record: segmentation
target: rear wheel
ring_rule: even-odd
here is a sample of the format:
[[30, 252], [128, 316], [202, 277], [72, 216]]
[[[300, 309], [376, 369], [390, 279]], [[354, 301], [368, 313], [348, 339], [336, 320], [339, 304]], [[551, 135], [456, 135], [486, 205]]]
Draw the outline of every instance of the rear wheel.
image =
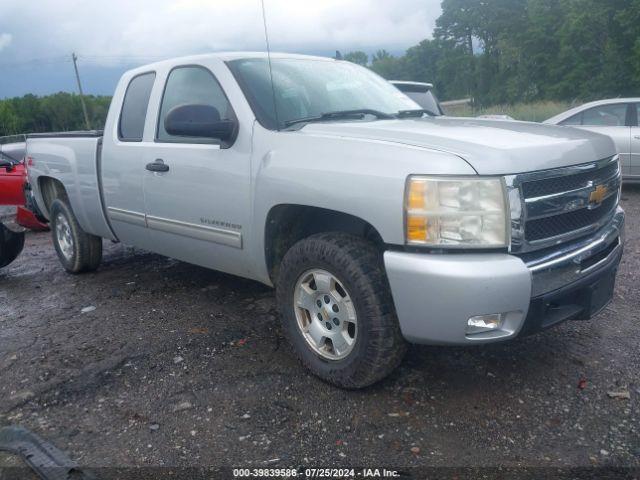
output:
[[343, 388], [363, 388], [381, 380], [399, 365], [407, 348], [401, 334], [383, 265], [381, 254], [372, 244], [361, 238], [341, 233], [324, 233], [307, 238], [294, 245], [285, 256], [280, 267], [277, 285], [277, 295], [284, 331], [302, 363], [320, 378]]
[[0, 268], [7, 266], [15, 260], [24, 248], [25, 233], [23, 232], [17, 233], [10, 230], [4, 225], [0, 224]]
[[102, 238], [88, 234], [82, 230], [72, 210], [64, 201], [57, 199], [51, 205], [51, 227], [54, 245], [60, 261], [64, 268], [70, 273], [76, 274], [86, 272], [95, 271], [100, 264], [102, 257]]

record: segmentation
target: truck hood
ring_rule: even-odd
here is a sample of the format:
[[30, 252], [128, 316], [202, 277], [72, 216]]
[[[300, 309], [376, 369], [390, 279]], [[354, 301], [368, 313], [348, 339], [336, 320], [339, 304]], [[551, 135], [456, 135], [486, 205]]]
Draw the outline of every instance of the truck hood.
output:
[[313, 123], [300, 130], [305, 134], [332, 136], [365, 140], [391, 142], [456, 154], [469, 163], [480, 175], [504, 175], [543, 170], [585, 163], [606, 158], [617, 154], [613, 140], [606, 136], [568, 127], [561, 127], [525, 122], [443, 117], [418, 119], [382, 120], [367, 122]]

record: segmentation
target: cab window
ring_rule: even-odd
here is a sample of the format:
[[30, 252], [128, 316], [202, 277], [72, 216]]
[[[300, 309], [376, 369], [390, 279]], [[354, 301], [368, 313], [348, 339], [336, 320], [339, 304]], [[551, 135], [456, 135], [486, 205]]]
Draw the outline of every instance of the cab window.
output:
[[150, 96], [155, 80], [155, 73], [151, 72], [134, 77], [130, 82], [127, 88], [124, 99], [118, 127], [118, 136], [121, 141], [130, 142], [138, 142], [142, 141]]

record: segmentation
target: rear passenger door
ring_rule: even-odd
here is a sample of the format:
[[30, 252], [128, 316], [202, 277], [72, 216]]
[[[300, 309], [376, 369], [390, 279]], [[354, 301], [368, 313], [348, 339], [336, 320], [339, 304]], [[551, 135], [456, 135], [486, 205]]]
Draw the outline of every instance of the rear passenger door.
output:
[[144, 186], [148, 227], [154, 251], [177, 259], [231, 273], [242, 275], [249, 256], [242, 251], [250, 226], [250, 165], [252, 125], [240, 125], [238, 135], [230, 146], [214, 139], [173, 136], [165, 130], [165, 120], [173, 109], [187, 105], [197, 105], [216, 108], [221, 120], [237, 120], [235, 112], [218, 78], [218, 74], [231, 74], [222, 62], [210, 65], [178, 65], [167, 71], [162, 97], [159, 102], [154, 143], [149, 148], [149, 161], [165, 164], [166, 172], [145, 172]]
[[[144, 139], [149, 102], [156, 79], [156, 72], [146, 72], [134, 76], [129, 80], [122, 99], [116, 97], [112, 100], [114, 105], [122, 104], [121, 110], [114, 120], [115, 124], [109, 124], [105, 130], [105, 142], [107, 146], [100, 159], [99, 169], [103, 196], [110, 224], [120, 242], [148, 249], [148, 232], [146, 228], [143, 184], [146, 160], [146, 150], [150, 143]], [[106, 138], [107, 134], [112, 138]]]

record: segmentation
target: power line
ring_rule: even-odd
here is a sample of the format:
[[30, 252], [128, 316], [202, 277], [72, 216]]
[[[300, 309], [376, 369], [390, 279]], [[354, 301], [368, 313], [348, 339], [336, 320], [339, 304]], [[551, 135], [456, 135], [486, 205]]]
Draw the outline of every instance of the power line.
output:
[[151, 59], [152, 58], [160, 59], [171, 58], [166, 55], [148, 55], [144, 54], [134, 55], [103, 55], [89, 54], [85, 54], [78, 57], [83, 59], [88, 58], [107, 59], [111, 58], [116, 59], [128, 59], [147, 58]]
[[65, 57], [57, 57], [37, 58], [21, 61], [5, 63], [0, 63], [0, 68], [15, 68], [23, 66], [36, 65], [43, 65], [41, 64], [49, 65], [59, 63], [69, 63], [70, 61], [68, 57], [64, 56]]
[[[115, 61], [123, 64], [137, 61], [152, 60], [162, 60], [170, 57], [166, 55], [147, 55], [143, 54], [135, 55], [105, 55], [89, 54], [85, 55], [81, 54], [75, 58], [92, 63], [99, 63], [99, 60], [106, 60]], [[25, 66], [34, 66], [59, 64], [73, 62], [66, 56], [52, 56], [12, 62], [0, 62], [0, 68], [17, 68]]]

